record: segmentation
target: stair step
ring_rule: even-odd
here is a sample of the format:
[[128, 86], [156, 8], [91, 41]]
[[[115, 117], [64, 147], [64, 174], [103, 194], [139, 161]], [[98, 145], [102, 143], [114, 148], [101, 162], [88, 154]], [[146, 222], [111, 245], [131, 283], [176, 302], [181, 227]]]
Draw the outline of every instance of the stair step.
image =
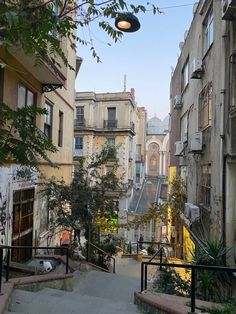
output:
[[22, 311], [28, 314], [40, 314], [44, 312], [48, 313], [51, 311], [55, 311], [59, 314], [69, 313], [71, 314], [78, 313], [78, 308], [80, 314], [94, 313], [98, 314], [119, 313], [139, 313], [135, 305], [120, 301], [115, 302], [111, 300], [93, 296], [87, 295], [78, 295], [68, 292], [60, 291], [52, 289], [44, 289], [38, 292], [32, 292], [21, 290], [16, 289], [13, 294], [10, 309], [13, 311]]

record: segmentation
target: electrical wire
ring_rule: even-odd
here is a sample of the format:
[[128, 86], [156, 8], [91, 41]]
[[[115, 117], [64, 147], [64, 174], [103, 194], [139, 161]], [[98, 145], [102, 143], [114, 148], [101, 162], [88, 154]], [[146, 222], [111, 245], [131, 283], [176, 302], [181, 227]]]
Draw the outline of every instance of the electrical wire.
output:
[[185, 4], [184, 4], [172, 6], [159, 8], [160, 10], [169, 9], [182, 7], [194, 5], [196, 2], [193, 3]]

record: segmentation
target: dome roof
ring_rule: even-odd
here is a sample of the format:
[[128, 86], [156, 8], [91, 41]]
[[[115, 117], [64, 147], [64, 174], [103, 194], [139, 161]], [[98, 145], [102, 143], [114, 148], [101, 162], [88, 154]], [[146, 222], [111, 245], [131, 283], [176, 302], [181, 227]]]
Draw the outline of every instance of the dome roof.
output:
[[166, 122], [167, 117], [162, 121], [157, 117], [155, 116], [147, 121], [147, 134], [164, 134], [168, 133], [166, 132], [168, 125], [168, 123], [169, 121]]

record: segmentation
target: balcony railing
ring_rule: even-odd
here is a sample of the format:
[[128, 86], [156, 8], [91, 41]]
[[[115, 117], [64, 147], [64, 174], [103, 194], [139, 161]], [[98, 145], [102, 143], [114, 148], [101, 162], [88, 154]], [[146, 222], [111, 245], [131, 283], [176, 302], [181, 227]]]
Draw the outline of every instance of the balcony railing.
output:
[[117, 120], [104, 120], [104, 128], [117, 128]]
[[135, 130], [135, 126], [134, 122], [130, 122], [130, 127], [134, 132]]
[[86, 121], [83, 117], [83, 119], [75, 119], [74, 122], [74, 127], [77, 128], [85, 127], [86, 125]]

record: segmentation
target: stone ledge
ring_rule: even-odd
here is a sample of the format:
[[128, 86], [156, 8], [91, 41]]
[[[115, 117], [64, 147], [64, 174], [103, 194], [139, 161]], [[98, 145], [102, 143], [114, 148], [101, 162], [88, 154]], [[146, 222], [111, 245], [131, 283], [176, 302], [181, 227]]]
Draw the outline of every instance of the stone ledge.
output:
[[[134, 295], [134, 300], [137, 305], [141, 308], [148, 311], [151, 314], [187, 314], [191, 312], [191, 308], [185, 304], [190, 303], [190, 298], [187, 298], [178, 296], [163, 294], [146, 294], [135, 292]], [[203, 313], [198, 308], [205, 308], [203, 309], [212, 308], [219, 308], [222, 306], [216, 303], [198, 300], [196, 300], [196, 304], [197, 308], [195, 313]]]
[[5, 311], [8, 304], [9, 304], [10, 298], [14, 288], [15, 287], [33, 284], [37, 284], [45, 282], [49, 282], [73, 278], [73, 274], [46, 274], [42, 275], [38, 275], [25, 277], [15, 278], [11, 278], [8, 283], [3, 283], [2, 286], [2, 293], [0, 296], [0, 314], [4, 314]]

